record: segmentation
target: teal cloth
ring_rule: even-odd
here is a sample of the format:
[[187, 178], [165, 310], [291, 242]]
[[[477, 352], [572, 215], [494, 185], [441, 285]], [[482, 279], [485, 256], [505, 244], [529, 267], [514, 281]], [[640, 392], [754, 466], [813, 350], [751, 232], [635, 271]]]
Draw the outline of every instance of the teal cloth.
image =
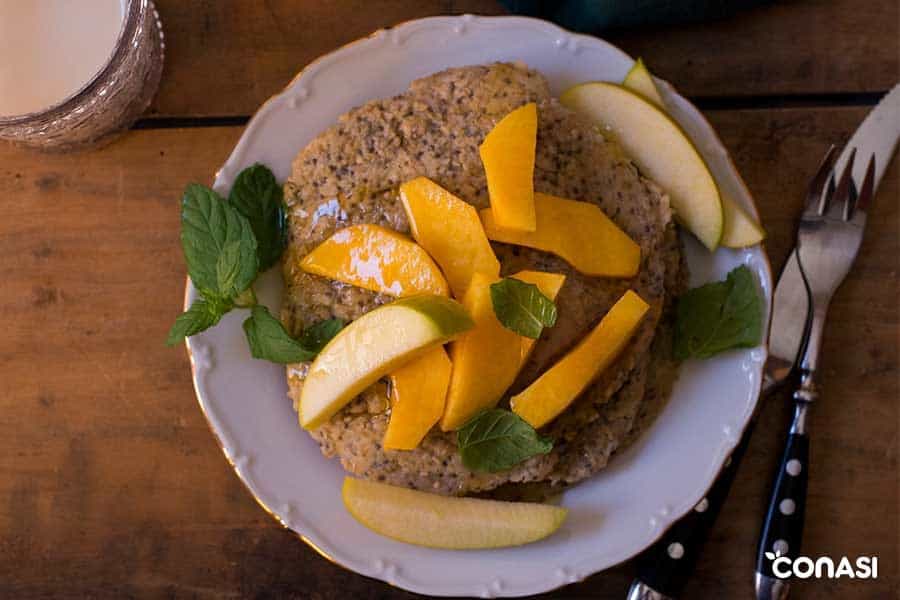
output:
[[585, 32], [659, 24], [668, 24], [717, 19], [729, 16], [741, 10], [755, 6], [770, 3], [772, 0], [591, 0], [500, 0], [512, 12], [551, 20], [568, 29]]

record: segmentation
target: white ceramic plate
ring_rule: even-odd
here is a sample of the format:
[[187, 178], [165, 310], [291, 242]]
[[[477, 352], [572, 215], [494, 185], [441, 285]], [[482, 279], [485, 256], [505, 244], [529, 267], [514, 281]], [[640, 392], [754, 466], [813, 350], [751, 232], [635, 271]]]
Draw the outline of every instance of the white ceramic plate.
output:
[[[190, 339], [189, 346], [198, 401], [227, 457], [252, 494], [265, 509], [328, 558], [352, 570], [416, 592], [437, 595], [514, 596], [541, 592], [575, 581], [627, 559], [651, 544], [668, 526], [700, 500], [737, 441], [757, 401], [766, 348], [730, 352], [708, 361], [685, 363], [672, 399], [651, 430], [600, 474], [565, 493], [561, 503], [570, 509], [570, 517], [558, 533], [539, 543], [518, 548], [484, 551], [449, 551], [420, 548], [383, 538], [362, 527], [345, 510], [339, 497], [343, 471], [336, 460], [325, 460], [314, 441], [300, 429], [286, 393], [283, 367], [251, 359], [240, 327], [245, 311], [235, 311], [213, 329]], [[239, 170], [258, 161], [270, 166], [281, 181], [288, 176], [291, 160], [302, 147], [346, 111], [369, 100], [401, 93], [413, 79], [453, 66], [520, 60], [543, 72], [556, 94], [575, 83], [591, 80], [622, 81], [633, 59], [601, 39], [569, 33], [544, 21], [515, 17], [483, 18], [469, 16], [420, 19], [375, 34], [323, 57], [306, 68], [283, 92], [266, 102], [248, 125], [232, 155], [217, 174], [214, 188], [225, 194]], [[667, 84], [659, 82], [671, 112], [693, 138], [725, 190], [755, 215], [752, 199], [715, 134], [699, 112]], [[693, 285], [720, 278], [737, 265], [745, 262], [756, 275], [769, 304], [772, 286], [767, 260], [760, 247], [737, 251], [721, 249], [711, 256], [692, 239], [686, 240]], [[277, 309], [281, 291], [280, 275], [273, 269], [257, 285], [262, 301]], [[189, 285], [186, 299], [189, 304], [197, 294]]]

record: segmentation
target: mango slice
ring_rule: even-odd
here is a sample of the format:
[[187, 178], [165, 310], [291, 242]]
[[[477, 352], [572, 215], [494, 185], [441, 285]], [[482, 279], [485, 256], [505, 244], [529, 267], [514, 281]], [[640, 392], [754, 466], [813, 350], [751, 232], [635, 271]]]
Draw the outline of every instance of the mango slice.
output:
[[[555, 273], [525, 270], [512, 274], [511, 277], [527, 283], [535, 284], [543, 294], [551, 300], [555, 300], [566, 279], [565, 275]], [[520, 368], [524, 365], [531, 353], [537, 340], [520, 335], [521, 343]]]
[[503, 326], [495, 316], [489, 287], [499, 279], [480, 273], [474, 273], [469, 288], [462, 301], [463, 306], [475, 322], [475, 327], [465, 333], [450, 345], [450, 357], [453, 364], [444, 414], [441, 421], [441, 428], [445, 431], [456, 430], [482, 410], [493, 407], [513, 382], [519, 370], [521, 357], [521, 341], [519, 335]]
[[400, 185], [400, 194], [414, 238], [435, 260], [442, 269], [455, 298], [464, 297], [473, 273], [478, 272], [494, 277], [499, 275], [500, 266], [487, 238], [476, 210], [470, 205], [425, 177], [420, 177]]
[[552, 253], [562, 258], [582, 273], [593, 276], [629, 278], [636, 275], [640, 266], [641, 251], [639, 246], [594, 204], [570, 200], [542, 193], [535, 193], [534, 197], [537, 216], [537, 230], [530, 233], [501, 228], [491, 209], [482, 210], [480, 214], [488, 238], [495, 241], [530, 247]]
[[322, 276], [373, 291], [401, 297], [425, 293], [446, 296], [450, 294], [446, 280], [437, 265], [423, 248], [407, 237], [390, 229], [376, 225], [364, 224], [347, 227], [336, 232], [301, 260], [300, 266], [303, 271]]
[[501, 501], [473, 498], [448, 497], [349, 477], [344, 480], [342, 495], [346, 508], [357, 521], [374, 532], [405, 543], [435, 548], [456, 549], [483, 549], [522, 545], [542, 539], [556, 531], [564, 522], [568, 511], [564, 508], [545, 504]]
[[391, 416], [382, 444], [385, 449], [404, 450], [411, 450], [417, 447], [429, 430], [436, 424], [443, 414], [451, 370], [451, 363], [443, 347], [436, 347], [419, 358], [400, 367], [389, 376], [391, 384]]
[[632, 336], [649, 308], [648, 304], [630, 289], [616, 303], [593, 330], [571, 351], [522, 392], [511, 399], [511, 409], [536, 428], [543, 426], [563, 412], [588, 386], [595, 378], [617, 358]]
[[486, 175], [491, 206], [496, 221], [500, 227], [521, 231], [533, 232], [536, 228], [536, 216], [534, 204], [533, 175], [534, 171], [537, 127], [537, 105], [532, 102], [515, 109], [498, 122], [486, 137], [479, 150]]

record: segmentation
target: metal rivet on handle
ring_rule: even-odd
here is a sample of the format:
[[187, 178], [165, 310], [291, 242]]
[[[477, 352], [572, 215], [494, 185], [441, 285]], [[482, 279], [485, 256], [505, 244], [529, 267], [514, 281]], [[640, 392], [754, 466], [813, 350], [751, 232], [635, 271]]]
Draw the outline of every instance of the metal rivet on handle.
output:
[[795, 459], [790, 459], [786, 465], [786, 472], [792, 476], [796, 476], [800, 474], [802, 470], [802, 464], [799, 460]]
[[782, 539], [778, 539], [773, 544], [773, 550], [778, 554], [783, 556], [787, 554], [789, 547], [788, 543]]
[[791, 499], [787, 498], [781, 501], [779, 505], [779, 510], [783, 515], [788, 516], [792, 515], [795, 512], [796, 506], [795, 502]]
[[668, 546], [667, 550], [668, 554], [672, 559], [677, 560], [684, 556], [684, 547], [679, 542], [674, 542]]

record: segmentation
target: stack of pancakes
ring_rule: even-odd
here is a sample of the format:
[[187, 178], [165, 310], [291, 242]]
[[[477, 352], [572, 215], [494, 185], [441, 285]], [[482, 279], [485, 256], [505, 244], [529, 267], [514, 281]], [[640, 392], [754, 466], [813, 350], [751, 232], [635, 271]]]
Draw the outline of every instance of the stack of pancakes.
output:
[[[438, 493], [458, 495], [521, 486], [507, 484], [541, 483], [556, 487], [577, 482], [604, 468], [610, 456], [646, 427], [665, 401], [677, 369], [671, 357], [670, 300], [683, 289], [686, 271], [667, 196], [655, 184], [643, 177], [618, 147], [596, 127], [552, 98], [545, 78], [520, 64], [498, 64], [446, 70], [413, 82], [407, 92], [393, 98], [373, 101], [346, 114], [297, 154], [285, 192], [291, 238], [283, 267], [287, 289], [281, 318], [294, 335], [321, 319], [336, 317], [351, 320], [394, 298], [306, 273], [299, 268], [299, 260], [338, 229], [355, 224], [374, 223], [408, 234], [409, 226], [397, 192], [401, 182], [425, 175], [478, 209], [489, 206], [487, 183], [477, 147], [492, 128], [507, 113], [527, 102], [537, 102], [539, 118], [534, 184], [537, 191], [596, 204], [642, 247], [642, 260], [638, 276], [626, 280], [585, 276], [554, 255], [529, 248], [493, 243], [504, 276], [525, 269], [564, 273], [567, 279], [556, 300], [559, 317], [556, 326], [546, 329], [509, 394], [514, 394], [528, 385], [590, 331], [626, 290], [633, 289], [652, 307], [622, 355], [563, 414], [539, 432], [554, 439], [554, 449], [502, 473], [476, 473], [464, 468], [457, 452], [455, 434], [434, 428], [414, 451], [387, 451], [380, 445], [391, 414], [386, 383], [375, 384], [312, 433], [326, 456], [338, 456], [347, 471], [357, 476]], [[297, 404], [307, 365], [288, 365], [289, 393]]]

